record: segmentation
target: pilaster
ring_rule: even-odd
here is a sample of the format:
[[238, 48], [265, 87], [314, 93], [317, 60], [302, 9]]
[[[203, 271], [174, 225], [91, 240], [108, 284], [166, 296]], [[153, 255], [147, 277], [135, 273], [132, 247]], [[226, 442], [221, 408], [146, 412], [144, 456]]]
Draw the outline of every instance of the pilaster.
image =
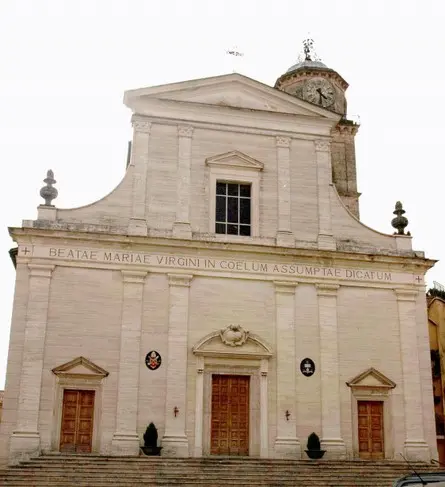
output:
[[291, 247], [295, 247], [295, 239], [291, 229], [291, 192], [290, 169], [290, 154], [291, 138], [279, 136], [276, 139], [278, 183], [278, 225], [276, 241], [278, 246]]
[[147, 273], [138, 271], [122, 271], [123, 289], [121, 336], [119, 366], [118, 392], [116, 418], [116, 429], [112, 441], [112, 452], [116, 455], [139, 455], [139, 437], [137, 433], [137, 414], [139, 383], [140, 359], [140, 344], [142, 320], [142, 308], [144, 283]]
[[331, 131], [332, 138], [331, 149], [332, 179], [340, 198], [343, 203], [354, 216], [359, 219], [359, 199], [360, 195], [357, 191], [356, 159], [355, 154], [355, 136], [359, 130], [359, 125], [350, 121], [340, 122]]
[[165, 421], [165, 432], [162, 440], [163, 452], [164, 456], [189, 457], [189, 447], [186, 432], [187, 404], [187, 351], [189, 304], [189, 288], [193, 276], [182, 274], [168, 274], [169, 284], [169, 317], [168, 340], [167, 371], [167, 383]]
[[151, 127], [150, 121], [133, 120], [133, 139], [130, 166], [133, 172], [132, 195], [133, 200], [132, 209], [132, 216], [130, 220], [128, 231], [129, 235], [135, 235], [146, 236], [148, 232], [146, 218], [146, 203], [147, 181], [147, 174], [149, 159], [149, 142]]
[[297, 418], [296, 395], [296, 371], [295, 340], [295, 290], [297, 283], [279, 281], [275, 281], [276, 321], [277, 367], [277, 436], [275, 442], [275, 456], [279, 458], [301, 458], [301, 446], [296, 434]]
[[178, 126], [178, 152], [177, 175], [177, 197], [176, 220], [173, 226], [173, 237], [190, 239], [192, 235], [190, 221], [190, 193], [191, 189], [190, 184], [191, 162], [193, 127], [185, 125], [183, 126]]
[[203, 410], [204, 388], [204, 356], [196, 356], [196, 361], [197, 359], [196, 378], [195, 417], [195, 446], [194, 457], [202, 457], [203, 449]]
[[336, 245], [332, 230], [332, 225], [330, 197], [330, 185], [332, 182], [332, 175], [330, 149], [330, 142], [327, 140], [314, 140], [315, 148], [317, 172], [318, 211], [319, 230], [318, 233], [318, 248], [324, 250], [336, 250]]
[[424, 432], [423, 419], [422, 393], [421, 389], [416, 319], [416, 300], [418, 295], [418, 291], [414, 289], [395, 289], [397, 301], [399, 318], [401, 355], [402, 360], [403, 386], [405, 413], [405, 439], [404, 448], [407, 459], [415, 461], [429, 461], [430, 457], [429, 447], [425, 440]]
[[12, 461], [31, 456], [37, 456], [40, 452], [40, 435], [38, 429], [39, 414], [43, 367], [45, 338], [47, 323], [51, 278], [55, 265], [28, 264], [29, 274], [29, 288], [25, 329], [22, 370], [21, 374], [16, 427], [11, 436], [10, 451]]
[[326, 458], [331, 459], [346, 459], [346, 450], [344, 441], [341, 435], [341, 418], [340, 411], [341, 407], [339, 379], [338, 348], [337, 317], [337, 293], [340, 286], [332, 284], [317, 284], [319, 316], [320, 342], [320, 361], [321, 391], [322, 435], [321, 444], [323, 449], [327, 450]]
[[268, 443], [268, 423], [269, 425], [268, 411], [268, 359], [262, 359], [260, 367], [260, 458], [269, 458]]

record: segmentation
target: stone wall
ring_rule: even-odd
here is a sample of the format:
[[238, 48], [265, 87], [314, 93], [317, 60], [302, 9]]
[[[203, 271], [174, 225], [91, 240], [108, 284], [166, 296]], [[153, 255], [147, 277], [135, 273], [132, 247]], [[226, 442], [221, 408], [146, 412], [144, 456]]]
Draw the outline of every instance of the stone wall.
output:
[[[295, 338], [291, 341], [277, 331], [277, 296], [273, 282], [265, 280], [206, 276], [193, 276], [190, 287], [186, 362], [179, 365], [187, 370], [185, 406], [186, 428], [190, 452], [195, 448], [195, 394], [197, 359], [191, 349], [205, 336], [235, 323], [264, 340], [274, 351], [268, 370], [269, 411], [268, 415], [269, 453], [273, 455], [278, 422], [284, 413], [280, 406], [281, 397], [277, 388], [277, 352], [283, 354], [287, 348], [296, 361], [287, 365], [297, 372], [285, 395], [294, 390], [292, 415], [295, 422], [294, 434], [304, 446], [307, 436], [314, 430], [320, 433], [322, 428], [321, 349], [320, 334], [322, 329], [316, 285], [307, 283], [297, 284], [290, 298], [296, 314], [292, 325]], [[121, 273], [111, 269], [87, 269], [57, 266], [52, 274], [39, 417], [40, 444], [44, 451], [58, 450], [57, 437], [55, 379], [52, 369], [82, 355], [109, 372], [102, 389], [100, 422], [98, 426], [100, 453], [110, 452], [116, 417], [123, 286]], [[372, 366], [397, 384], [390, 397], [390, 434], [386, 439], [389, 456], [403, 450], [404, 428], [403, 378], [400, 360], [400, 337], [396, 295], [392, 289], [341, 286], [336, 292], [338, 339], [338, 356], [333, 365], [338, 368], [341, 432], [349, 457], [355, 454], [351, 390], [345, 383]], [[139, 362], [139, 387], [137, 411], [137, 433], [140, 439], [149, 421], [155, 422], [162, 438], [165, 426], [166, 377], [168, 364], [182, 354], [180, 349], [168, 348], [169, 309], [176, 304], [169, 297], [169, 282], [166, 274], [148, 273], [144, 283], [140, 349], [133, 351]], [[423, 324], [423, 295], [417, 303], [420, 369], [424, 410], [431, 406], [430, 370], [427, 341]], [[18, 389], [10, 388], [6, 400], [5, 421], [2, 425], [3, 455], [7, 447], [8, 437], [14, 427], [14, 411], [7, 405], [16, 403]], [[156, 371], [147, 370], [143, 358], [151, 350], [157, 350], [162, 356], [162, 366]], [[304, 377], [299, 371], [299, 362], [306, 357], [312, 358], [316, 364], [316, 373], [311, 377]], [[428, 443], [434, 448], [435, 441], [434, 424], [426, 414], [423, 425]], [[9, 383], [14, 376], [12, 368], [8, 377]], [[233, 363], [235, 373], [237, 361]]]

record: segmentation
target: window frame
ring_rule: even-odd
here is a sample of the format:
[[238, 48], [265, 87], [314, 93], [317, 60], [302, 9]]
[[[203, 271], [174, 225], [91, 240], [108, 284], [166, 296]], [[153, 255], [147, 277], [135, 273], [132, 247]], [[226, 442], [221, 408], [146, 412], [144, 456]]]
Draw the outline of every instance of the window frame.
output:
[[[225, 215], [224, 221], [218, 219], [215, 211], [215, 233], [219, 235], [235, 235], [226, 231], [229, 225], [237, 225], [239, 233], [237, 235], [250, 237], [252, 232], [252, 188], [251, 184], [245, 184], [236, 182], [221, 180], [217, 180], [216, 184], [217, 188], [216, 197], [216, 208], [218, 208], [218, 198], [223, 198], [225, 205], [224, 211]], [[236, 222], [229, 221], [229, 213], [230, 201], [235, 198], [237, 202], [237, 218]], [[242, 212], [241, 208], [243, 207], [242, 201], [248, 201], [248, 222], [242, 222]], [[241, 195], [241, 187], [249, 188], [249, 195], [247, 196]], [[226, 192], [224, 194], [218, 193], [218, 185], [225, 185]], [[229, 186], [236, 187], [238, 191], [237, 195], [230, 194], [229, 190]], [[218, 232], [216, 228], [218, 224], [224, 225], [226, 230], [225, 232]], [[248, 235], [241, 233], [241, 228], [248, 229]]]
[[[209, 232], [222, 239], [248, 239], [259, 236], [259, 191], [260, 175], [259, 170], [242, 167], [223, 168], [219, 167], [211, 167], [210, 170], [209, 184], [210, 188], [209, 195]], [[237, 184], [247, 184], [251, 186], [251, 195], [250, 199], [251, 209], [251, 236], [216, 233], [216, 186], [217, 182], [223, 182]]]

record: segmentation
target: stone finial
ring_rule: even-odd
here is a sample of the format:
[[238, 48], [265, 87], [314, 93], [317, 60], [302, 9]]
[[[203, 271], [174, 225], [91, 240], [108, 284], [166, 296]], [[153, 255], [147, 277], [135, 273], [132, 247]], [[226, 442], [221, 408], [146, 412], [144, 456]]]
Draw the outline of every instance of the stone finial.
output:
[[397, 231], [398, 232], [394, 234], [403, 235], [410, 235], [410, 231], [405, 234], [404, 230], [408, 224], [409, 223], [407, 218], [403, 216], [405, 212], [400, 201], [397, 201], [395, 207], [395, 211], [394, 209], [393, 214], [397, 215], [396, 217], [392, 219], [391, 224]]
[[54, 174], [52, 170], [47, 170], [47, 176], [44, 180], [44, 183], [46, 183], [46, 186], [42, 187], [40, 191], [40, 195], [45, 201], [45, 206], [55, 206], [51, 204], [53, 199], [57, 198], [58, 194], [58, 190], [52, 186], [57, 182], [54, 178]]

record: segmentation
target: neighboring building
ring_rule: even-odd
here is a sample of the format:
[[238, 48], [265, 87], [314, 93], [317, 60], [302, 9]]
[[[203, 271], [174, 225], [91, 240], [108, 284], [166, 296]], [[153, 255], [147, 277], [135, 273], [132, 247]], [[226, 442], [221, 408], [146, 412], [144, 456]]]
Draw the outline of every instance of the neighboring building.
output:
[[52, 171], [46, 177], [37, 218], [9, 231], [18, 246], [17, 272], [2, 426], [0, 430], [0, 456], [14, 461], [21, 457], [51, 451], [138, 455], [143, 433], [151, 420], [158, 427], [163, 456], [239, 455], [302, 458], [309, 433], [318, 432], [327, 458], [399, 459], [402, 452], [408, 459], [429, 460], [437, 454], [425, 296], [424, 273], [435, 263], [413, 250], [400, 203], [393, 223], [400, 233], [387, 236], [360, 223], [356, 180], [354, 139], [358, 126], [346, 118], [346, 82], [334, 71], [312, 58], [308, 48], [306, 60], [291, 67], [272, 88], [238, 73], [128, 91], [123, 99], [132, 112], [133, 136], [130, 164], [120, 185], [102, 200], [76, 209], [59, 209], [51, 204], [56, 195]]
[[445, 386], [444, 378], [445, 372], [445, 362], [444, 358], [445, 342], [445, 291], [434, 288], [429, 290], [427, 295], [428, 309], [428, 318], [432, 369], [434, 405], [436, 421], [437, 447], [438, 446], [439, 461], [445, 465], [445, 412], [444, 408], [445, 400], [444, 394]]

